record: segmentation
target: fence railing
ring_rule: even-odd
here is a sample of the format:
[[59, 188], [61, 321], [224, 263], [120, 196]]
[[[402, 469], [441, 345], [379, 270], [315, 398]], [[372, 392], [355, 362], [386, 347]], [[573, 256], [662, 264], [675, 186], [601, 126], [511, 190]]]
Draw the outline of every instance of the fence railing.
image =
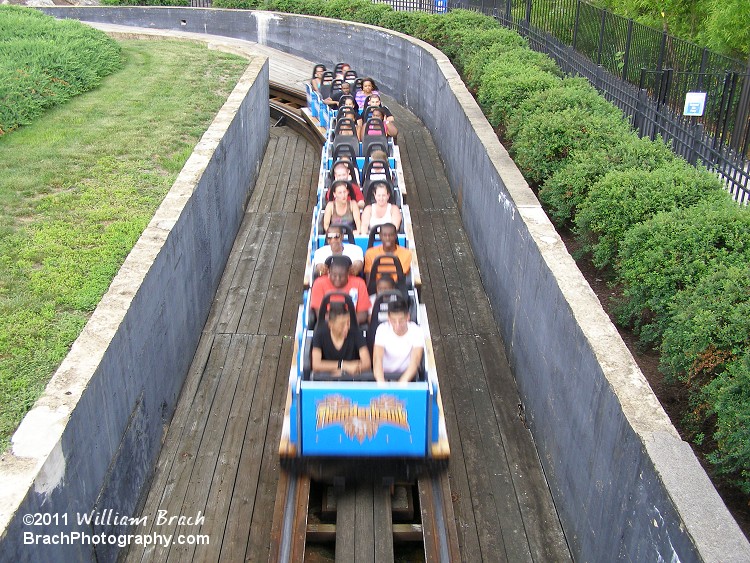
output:
[[[675, 152], [693, 164], [700, 163], [717, 172], [736, 199], [745, 202], [750, 201], [750, 163], [747, 158], [750, 151], [750, 66], [691, 43], [578, 0], [386, 0], [394, 9], [427, 11], [434, 13], [456, 8], [472, 9], [494, 17], [502, 24], [527, 37], [533, 49], [551, 55], [565, 73], [585, 77], [611, 101], [628, 115], [641, 134], [653, 138], [658, 135], [671, 144]], [[706, 100], [703, 116], [683, 116], [687, 92], [706, 92]]]

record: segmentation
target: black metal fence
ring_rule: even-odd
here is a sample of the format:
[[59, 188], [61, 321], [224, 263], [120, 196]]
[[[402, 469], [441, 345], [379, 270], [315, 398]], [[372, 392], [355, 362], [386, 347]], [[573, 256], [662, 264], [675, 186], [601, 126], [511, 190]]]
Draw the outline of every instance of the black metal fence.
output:
[[[390, 0], [393, 9], [422, 10], [434, 13], [456, 8], [473, 9], [494, 17], [501, 23], [527, 37], [532, 48], [552, 56], [565, 73], [584, 76], [613, 103], [622, 109], [642, 135], [654, 138], [658, 135], [672, 144], [674, 151], [693, 164], [701, 163], [718, 173], [736, 199], [743, 202], [750, 201], [750, 81], [750, 67], [739, 61], [722, 56], [707, 49], [577, 0]], [[687, 92], [706, 92], [703, 116], [683, 116]]]

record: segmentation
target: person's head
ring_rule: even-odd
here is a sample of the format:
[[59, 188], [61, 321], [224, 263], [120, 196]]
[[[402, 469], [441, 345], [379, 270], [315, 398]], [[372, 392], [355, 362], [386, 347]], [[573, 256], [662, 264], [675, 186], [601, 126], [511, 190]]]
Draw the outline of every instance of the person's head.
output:
[[377, 280], [376, 285], [376, 294], [380, 294], [386, 291], [396, 289], [396, 282], [390, 274], [384, 274]]
[[333, 176], [334, 180], [352, 181], [350, 168], [347, 163], [338, 161], [333, 168]]
[[347, 334], [351, 326], [350, 315], [346, 307], [346, 304], [342, 302], [333, 302], [329, 304], [328, 317], [328, 325], [331, 333], [340, 336]]
[[343, 82], [340, 88], [343, 95], [350, 95], [351, 93], [351, 85], [347, 82]]
[[381, 104], [380, 96], [377, 94], [371, 94], [369, 98], [368, 105], [371, 106], [380, 106]]
[[349, 269], [351, 265], [351, 261], [348, 257], [341, 255], [338, 256], [334, 255], [327, 260], [329, 270], [328, 273], [331, 284], [338, 289], [345, 287], [348, 281]]
[[362, 80], [362, 90], [366, 95], [370, 95], [372, 91], [377, 89], [373, 79], [368, 77]]
[[375, 186], [374, 192], [375, 204], [380, 207], [385, 207], [388, 203], [390, 196], [390, 191], [387, 185], [383, 182], [378, 182]]
[[330, 225], [326, 233], [326, 239], [328, 244], [331, 248], [332, 252], [336, 254], [340, 253], [343, 248], [343, 231], [340, 226], [336, 225]]
[[378, 160], [387, 161], [388, 157], [386, 152], [382, 150], [378, 149], [375, 150], [370, 153], [370, 159], [373, 160]]
[[341, 71], [342, 73], [346, 73], [347, 71], [351, 70], [351, 66], [347, 63], [342, 63], [341, 67]]
[[372, 118], [374, 118], [382, 120], [384, 119], [384, 112], [378, 106], [371, 111], [370, 116]]
[[380, 226], [380, 237], [384, 251], [390, 253], [394, 251], [397, 245], [398, 238], [397, 237], [397, 230], [394, 224], [390, 223], [386, 223]]
[[341, 202], [348, 200], [350, 195], [348, 185], [346, 181], [340, 180], [336, 180], [332, 183], [331, 187], [332, 193], [333, 191], [334, 200]]
[[356, 101], [352, 98], [349, 96], [343, 96], [340, 100], [340, 107], [346, 107], [350, 108], [355, 109], [357, 108]]
[[322, 78], [322, 76], [326, 69], [325, 65], [319, 64], [315, 65], [313, 75], [314, 78]]
[[408, 331], [409, 312], [407, 303], [402, 299], [397, 299], [388, 304], [388, 320], [394, 332], [399, 336], [403, 336]]

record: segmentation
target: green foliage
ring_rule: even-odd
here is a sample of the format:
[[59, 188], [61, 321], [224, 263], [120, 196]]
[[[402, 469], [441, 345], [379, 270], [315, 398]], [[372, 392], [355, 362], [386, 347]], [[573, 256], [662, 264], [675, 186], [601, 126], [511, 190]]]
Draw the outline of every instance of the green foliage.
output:
[[385, 15], [392, 12], [392, 8], [386, 4], [375, 4], [371, 2], [367, 2], [367, 5], [358, 10], [354, 17], [354, 21], [372, 25], [380, 25], [380, 21], [383, 17]]
[[450, 58], [454, 58], [460, 46], [461, 39], [467, 30], [479, 31], [499, 28], [500, 24], [495, 19], [470, 10], [456, 9], [444, 15], [437, 15], [425, 20], [426, 26], [415, 30], [419, 38], [430, 43], [440, 49]]
[[750, 3], [746, 0], [710, 0], [709, 9], [709, 17], [705, 20], [703, 30], [697, 34], [698, 41], [719, 52], [728, 56], [744, 60], [750, 55], [750, 7]]
[[[503, 27], [475, 30], [471, 28], [464, 29], [454, 34], [455, 42], [460, 45], [453, 58], [453, 63], [462, 74], [467, 78], [467, 66], [478, 57], [485, 62], [497, 58], [497, 54], [488, 51], [497, 47], [503, 52], [513, 49], [522, 49], [526, 52], [537, 53], [529, 49], [527, 41], [516, 32]], [[549, 66], [544, 66], [544, 70], [557, 73], [557, 67], [549, 57], [544, 56], [539, 59], [539, 66], [543, 66], [542, 60], [549, 60]]]
[[[622, 112], [609, 102], [584, 78], [565, 77], [553, 87], [536, 92], [521, 103], [518, 107], [509, 117], [505, 133], [510, 140], [514, 139], [524, 124], [532, 115], [542, 112], [557, 112], [569, 109], [580, 109], [593, 114], [610, 115], [614, 118], [622, 118]], [[550, 63], [554, 65], [553, 61], [549, 59]]]
[[720, 264], [716, 270], [700, 278], [695, 285], [689, 286], [677, 293], [670, 307], [670, 319], [663, 336], [661, 347], [660, 368], [668, 377], [680, 379], [692, 387], [700, 386], [724, 372], [728, 364], [738, 359], [750, 346], [750, 269], [748, 265], [728, 265]]
[[527, 179], [532, 182], [541, 183], [564, 166], [572, 151], [587, 151], [595, 147], [606, 146], [611, 140], [629, 134], [630, 126], [622, 116], [614, 116], [610, 113], [594, 113], [581, 108], [569, 108], [561, 111], [538, 112], [530, 116], [517, 132], [511, 152], [517, 165]]
[[0, 176], [0, 451], [7, 445], [10, 434], [44, 388], [150, 219], [203, 133], [247, 66], [246, 59], [206, 48], [198, 43], [166, 41], [122, 41], [125, 68], [107, 77], [98, 89], [74, 98], [25, 127], [0, 138], [0, 160], [4, 172]]
[[576, 231], [583, 250], [592, 253], [593, 264], [599, 269], [605, 269], [613, 264], [617, 255], [619, 242], [627, 231], [634, 225], [650, 218], [658, 212], [694, 205], [701, 202], [728, 198], [716, 176], [708, 172], [689, 165], [684, 161], [678, 159], [665, 166], [652, 170], [637, 168], [610, 172], [591, 186], [587, 197], [579, 208], [575, 220]]
[[668, 323], [676, 294], [681, 290], [694, 285], [704, 276], [721, 266], [742, 265], [750, 261], [750, 214], [729, 198], [718, 201], [709, 201], [689, 208], [660, 213], [649, 220], [634, 226], [625, 235], [620, 245], [619, 260], [616, 267], [619, 280], [623, 285], [624, 300], [618, 311], [618, 317], [623, 324], [633, 327], [645, 344], [658, 345]]
[[0, 6], [0, 119], [0, 135], [7, 133], [38, 118], [45, 111], [99, 85], [102, 79], [122, 66], [121, 52], [116, 42], [103, 33], [79, 22], [70, 20], [59, 21], [32, 9], [9, 6]]
[[[499, 38], [500, 40], [488, 46], [480, 47], [475, 51], [470, 51], [466, 53], [462, 53], [459, 57], [463, 65], [463, 75], [466, 82], [472, 89], [477, 90], [481, 83], [481, 79], [484, 73], [486, 66], [491, 62], [504, 57], [508, 52], [514, 52], [517, 57], [524, 53], [536, 53], [528, 48], [527, 40], [516, 33], [512, 32]], [[478, 37], [484, 32], [477, 32]], [[489, 30], [485, 33], [492, 33], [493, 30]]]
[[750, 3], [745, 0], [661, 0], [657, 2], [645, 2], [641, 0], [591, 0], [592, 4], [609, 9], [619, 15], [633, 19], [642, 24], [661, 30], [665, 30], [681, 39], [694, 42], [716, 50], [722, 54], [745, 60], [750, 54]]
[[553, 87], [559, 82], [559, 78], [548, 72], [534, 67], [526, 59], [526, 51], [508, 51], [503, 57], [487, 63], [482, 74], [477, 92], [477, 99], [489, 121], [495, 127], [505, 125], [506, 119], [518, 106], [525, 99], [539, 91]]
[[712, 413], [716, 415], [716, 431], [714, 435], [718, 449], [707, 457], [715, 465], [719, 473], [725, 475], [746, 494], [750, 494], [750, 349], [746, 349], [744, 356], [729, 365], [726, 371], [707, 385], [704, 391], [704, 397]]
[[665, 143], [660, 139], [653, 141], [639, 136], [632, 131], [615, 139], [612, 145], [603, 145], [585, 150], [574, 150], [567, 162], [542, 185], [539, 195], [550, 218], [558, 225], [570, 225], [580, 206], [586, 197], [591, 186], [609, 171], [634, 169], [649, 171], [671, 162], [677, 158]]
[[[265, 9], [266, 4], [264, 0], [213, 0], [212, 6], [216, 8], [235, 9]], [[117, 4], [123, 0], [107, 0]]]
[[424, 12], [392, 11], [382, 14], [379, 24], [380, 26], [400, 32], [408, 35], [417, 36], [417, 30], [426, 28], [432, 16]]
[[190, 6], [190, 0], [100, 0], [101, 5], [120, 6]]

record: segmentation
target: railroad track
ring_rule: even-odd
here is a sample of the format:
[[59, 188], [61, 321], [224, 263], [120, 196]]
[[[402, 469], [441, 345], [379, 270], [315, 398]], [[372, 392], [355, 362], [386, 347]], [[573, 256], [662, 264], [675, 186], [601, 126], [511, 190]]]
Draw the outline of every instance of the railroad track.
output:
[[306, 104], [306, 97], [303, 91], [293, 89], [277, 83], [271, 82], [269, 86], [269, 105], [271, 110], [272, 126], [286, 125], [302, 136], [315, 147], [322, 148], [325, 140], [325, 132], [313, 123], [302, 110]]
[[420, 478], [414, 483], [393, 483], [387, 480], [323, 483], [312, 481], [308, 475], [283, 470], [280, 477], [272, 528], [272, 542], [269, 563], [303, 562], [306, 555], [314, 553], [315, 561], [356, 562], [390, 562], [402, 560], [444, 563], [460, 560], [457, 537], [446, 470]]

